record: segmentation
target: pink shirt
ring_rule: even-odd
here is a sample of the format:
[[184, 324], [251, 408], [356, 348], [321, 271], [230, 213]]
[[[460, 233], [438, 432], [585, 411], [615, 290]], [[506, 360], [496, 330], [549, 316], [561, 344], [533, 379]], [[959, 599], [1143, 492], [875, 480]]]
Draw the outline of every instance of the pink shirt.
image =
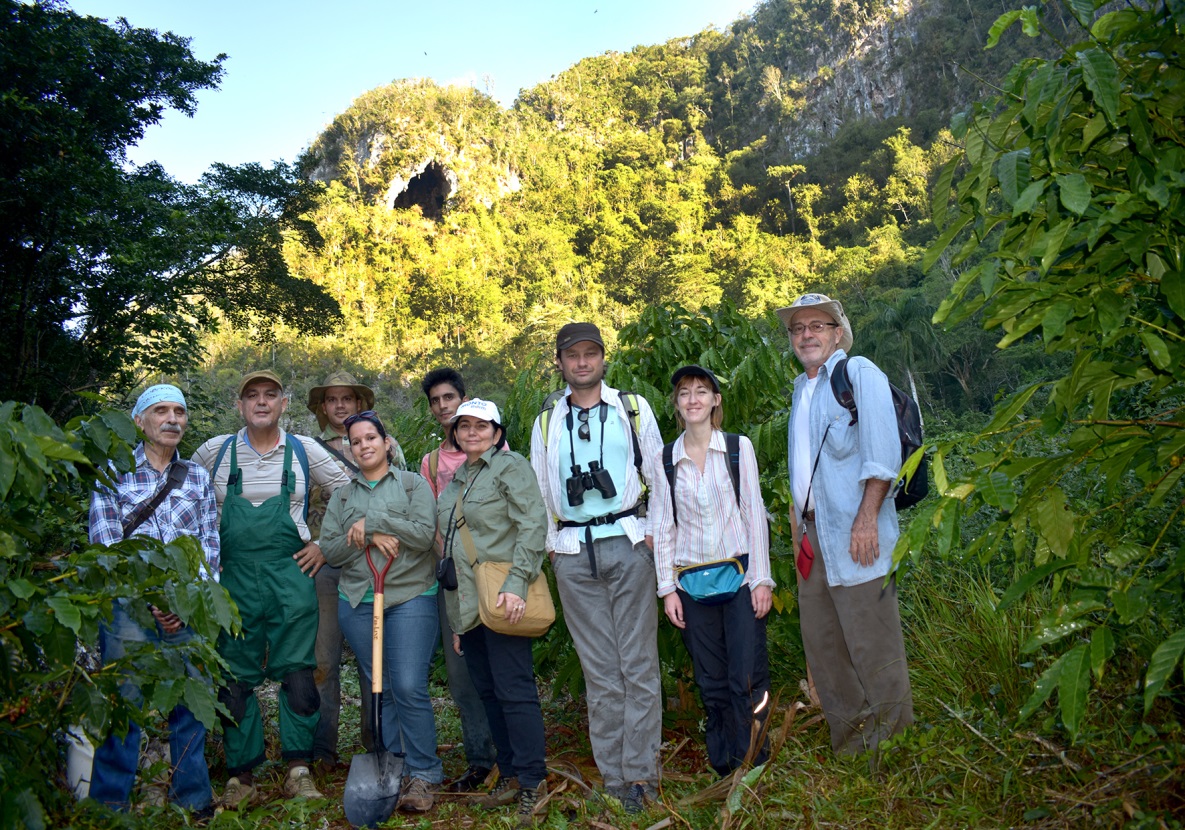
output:
[[445, 450], [442, 446], [439, 450], [439, 456], [436, 479], [431, 478], [429, 462], [430, 453], [423, 457], [420, 470], [421, 475], [427, 480], [435, 496], [439, 497], [439, 495], [453, 479], [457, 470], [466, 462], [466, 456], [464, 452], [457, 450]]

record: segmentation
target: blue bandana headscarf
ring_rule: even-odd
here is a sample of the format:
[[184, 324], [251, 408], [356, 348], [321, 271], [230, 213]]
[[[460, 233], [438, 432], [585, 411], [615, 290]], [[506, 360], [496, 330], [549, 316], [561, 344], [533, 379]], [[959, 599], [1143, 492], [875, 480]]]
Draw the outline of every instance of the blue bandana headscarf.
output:
[[173, 402], [178, 403], [187, 408], [185, 397], [178, 387], [168, 384], [157, 384], [146, 389], [138, 398], [131, 414], [133, 418], [140, 415], [151, 406], [161, 402]]

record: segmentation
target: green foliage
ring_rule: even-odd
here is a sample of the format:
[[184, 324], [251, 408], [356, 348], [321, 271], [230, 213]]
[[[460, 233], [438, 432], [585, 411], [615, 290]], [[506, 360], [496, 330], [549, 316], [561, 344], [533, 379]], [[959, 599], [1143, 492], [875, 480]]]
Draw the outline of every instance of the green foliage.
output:
[[[953, 323], [981, 313], [985, 328], [1000, 329], [999, 348], [1036, 339], [1050, 355], [1066, 354], [1069, 362], [1005, 400], [970, 448], [944, 442], [935, 451], [936, 475], [947, 459], [966, 452], [974, 471], [957, 478], [937, 477], [942, 498], [920, 514], [897, 548], [896, 559], [918, 552], [931, 526], [941, 526], [949, 515], [985, 515], [990, 521], [968, 550], [986, 560], [997, 557], [1014, 562], [1019, 579], [1004, 597], [1009, 603], [1048, 580], [1061, 598], [1025, 644], [1026, 652], [1060, 655], [1042, 674], [1020, 716], [1033, 714], [1057, 690], [1062, 724], [1073, 740], [1084, 730], [1089, 688], [1100, 684], [1115, 657], [1150, 661], [1144, 679], [1146, 715], [1160, 695], [1173, 694], [1183, 643], [1185, 540], [1181, 533], [1185, 331], [1185, 192], [1184, 17], [1176, 3], [1158, 3], [1106, 12], [1091, 22], [1091, 6], [1072, 6], [1089, 38], [1066, 48], [1057, 60], [1023, 62], [1012, 69], [1000, 97], [975, 109], [963, 132], [965, 170], [953, 188], [954, 204], [944, 215], [946, 230], [926, 255], [927, 267], [953, 246], [953, 265], [985, 255], [961, 274], [934, 319]], [[1019, 19], [1031, 35], [1045, 25], [1032, 9], [1003, 16], [992, 32], [997, 35]], [[933, 203], [947, 205], [947, 175]]]
[[[183, 657], [217, 680], [222, 666], [212, 647], [220, 631], [238, 631], [238, 614], [223, 588], [198, 576], [203, 555], [195, 540], [187, 536], [167, 545], [140, 536], [109, 547], [87, 545], [86, 508], [92, 486], [111, 483], [113, 473], [131, 469], [135, 427], [126, 415], [109, 411], [58, 427], [41, 409], [9, 402], [0, 406], [0, 812], [7, 826], [44, 827], [45, 815], [63, 796], [55, 787], [60, 763], [58, 742], [70, 726], [81, 726], [97, 746], [109, 729], [124, 735], [130, 718], [143, 719], [150, 709], [166, 713], [181, 702], [210, 727], [220, 706], [213, 687], [185, 675]], [[101, 620], [110, 619], [112, 603], [123, 600], [130, 615], [146, 627], [155, 625], [147, 604], [176, 612], [199, 636], [186, 646], [129, 650], [127, 657], [96, 670], [79, 657], [81, 647], [95, 645]], [[127, 703], [118, 691], [122, 676], [134, 673], [144, 694], [143, 709]]]
[[285, 165], [229, 167], [217, 164], [196, 187], [180, 185], [155, 164], [127, 170], [125, 153], [170, 107], [192, 115], [198, 90], [214, 87], [221, 78], [223, 55], [208, 63], [195, 60], [185, 38], [79, 16], [58, 3], [22, 3], [6, 0], [0, 6], [0, 77], [4, 78], [0, 99], [0, 294], [8, 324], [0, 337], [0, 396], [38, 402], [59, 413], [71, 413], [78, 405], [77, 392], [111, 386], [122, 392], [151, 372], [176, 371], [197, 362], [201, 331], [216, 324], [215, 309], [237, 324], [256, 314], [270, 323], [281, 319], [312, 332], [324, 333], [338, 311], [319, 290], [292, 277], [281, 254], [283, 234], [292, 233], [315, 245], [312, 227], [300, 218], [315, 190]]

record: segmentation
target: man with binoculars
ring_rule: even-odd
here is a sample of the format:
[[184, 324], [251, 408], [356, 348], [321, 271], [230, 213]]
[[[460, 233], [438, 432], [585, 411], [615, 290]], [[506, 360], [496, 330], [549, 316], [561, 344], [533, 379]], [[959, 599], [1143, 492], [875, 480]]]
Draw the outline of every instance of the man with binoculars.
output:
[[[604, 384], [605, 352], [600, 332], [592, 323], [571, 323], [561, 327], [556, 340], [556, 365], [568, 385], [562, 398], [533, 424], [530, 458], [553, 522], [549, 522], [547, 543], [564, 612], [586, 679], [591, 746], [607, 793], [620, 799], [628, 812], [638, 813], [655, 795], [659, 777], [658, 751], [661, 738], [661, 691], [657, 645], [656, 578], [647, 522], [639, 510], [644, 481], [652, 481], [663, 443], [652, 411], [643, 397], [625, 394]], [[631, 419], [630, 406], [637, 407], [637, 424]]]

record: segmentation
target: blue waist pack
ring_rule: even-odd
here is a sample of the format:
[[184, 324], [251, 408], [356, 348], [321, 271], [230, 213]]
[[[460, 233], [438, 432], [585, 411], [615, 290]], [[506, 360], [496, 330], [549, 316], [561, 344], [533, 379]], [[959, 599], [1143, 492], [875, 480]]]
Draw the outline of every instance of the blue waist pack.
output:
[[722, 604], [731, 600], [744, 583], [748, 560], [748, 554], [740, 556], [677, 569], [677, 580], [681, 589], [697, 602], [706, 605]]

